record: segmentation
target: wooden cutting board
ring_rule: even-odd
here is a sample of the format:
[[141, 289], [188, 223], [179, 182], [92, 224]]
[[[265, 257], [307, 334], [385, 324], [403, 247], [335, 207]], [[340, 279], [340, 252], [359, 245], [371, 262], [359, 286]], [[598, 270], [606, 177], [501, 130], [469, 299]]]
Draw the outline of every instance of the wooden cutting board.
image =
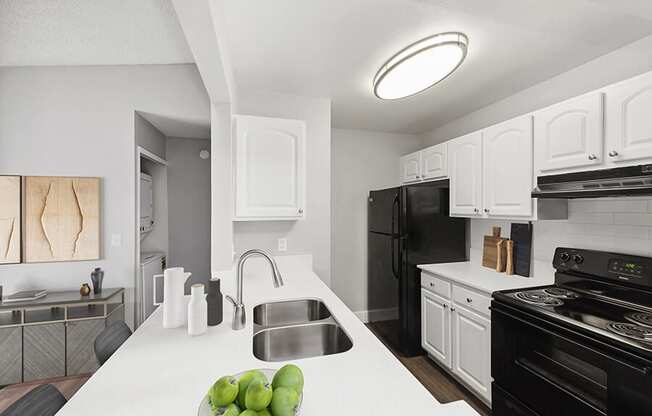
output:
[[[500, 227], [493, 227], [493, 231], [491, 236], [484, 236], [483, 250], [482, 265], [489, 268], [496, 269], [498, 257], [497, 246], [497, 242], [506, 240], [507, 239], [500, 236], [501, 231]], [[505, 256], [507, 251], [503, 250]], [[503, 264], [505, 264], [505, 259], [503, 259]]]

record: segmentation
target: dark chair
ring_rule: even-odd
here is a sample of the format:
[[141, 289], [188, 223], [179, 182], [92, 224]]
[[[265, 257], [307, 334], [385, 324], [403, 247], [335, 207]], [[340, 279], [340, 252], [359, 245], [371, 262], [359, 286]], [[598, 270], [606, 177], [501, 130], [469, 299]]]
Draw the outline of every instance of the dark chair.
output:
[[15, 402], [0, 414], [0, 416], [53, 416], [64, 406], [67, 401], [65, 397], [61, 394], [57, 388], [50, 384], [40, 385], [30, 391]]
[[113, 354], [132, 334], [132, 332], [125, 322], [121, 321], [117, 321], [105, 328], [96, 338], [94, 344], [94, 348], [97, 360], [100, 365], [103, 365]]

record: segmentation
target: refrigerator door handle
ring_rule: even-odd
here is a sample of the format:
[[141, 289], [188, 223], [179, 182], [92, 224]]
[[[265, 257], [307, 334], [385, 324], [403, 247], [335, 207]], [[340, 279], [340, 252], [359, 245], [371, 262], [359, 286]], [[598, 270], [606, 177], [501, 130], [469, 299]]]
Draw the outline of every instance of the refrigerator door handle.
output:
[[[394, 232], [395, 223], [394, 208], [399, 206], [399, 194], [397, 193], [394, 198], [392, 206], [392, 211], [391, 230], [392, 234], [391, 239], [391, 252], [392, 272], [395, 278], [399, 279], [398, 272], [396, 268], [395, 255], [396, 252], [395, 247], [395, 242], [397, 238]], [[400, 245], [399, 248], [400, 251]]]

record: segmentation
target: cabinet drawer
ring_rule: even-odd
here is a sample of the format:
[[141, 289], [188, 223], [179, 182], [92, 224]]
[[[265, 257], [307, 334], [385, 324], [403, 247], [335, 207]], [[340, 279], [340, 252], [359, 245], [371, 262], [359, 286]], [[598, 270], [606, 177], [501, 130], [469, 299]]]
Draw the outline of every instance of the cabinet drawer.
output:
[[453, 299], [456, 304], [465, 306], [467, 308], [486, 316], [490, 316], [490, 308], [491, 299], [488, 295], [481, 294], [457, 285], [453, 285]]
[[445, 280], [439, 278], [435, 276], [422, 271], [421, 274], [421, 286], [447, 299], [451, 299], [451, 283]]

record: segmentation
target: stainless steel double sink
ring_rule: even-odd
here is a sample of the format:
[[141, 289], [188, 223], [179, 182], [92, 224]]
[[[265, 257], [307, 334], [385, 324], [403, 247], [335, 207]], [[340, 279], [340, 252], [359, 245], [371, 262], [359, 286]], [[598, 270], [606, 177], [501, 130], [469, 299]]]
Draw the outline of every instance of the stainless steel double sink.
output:
[[351, 349], [353, 345], [351, 340], [323, 302], [317, 299], [302, 299], [268, 303], [257, 305], [254, 309], [254, 317], [253, 352], [255, 357], [263, 361], [274, 362], [342, 353]]

